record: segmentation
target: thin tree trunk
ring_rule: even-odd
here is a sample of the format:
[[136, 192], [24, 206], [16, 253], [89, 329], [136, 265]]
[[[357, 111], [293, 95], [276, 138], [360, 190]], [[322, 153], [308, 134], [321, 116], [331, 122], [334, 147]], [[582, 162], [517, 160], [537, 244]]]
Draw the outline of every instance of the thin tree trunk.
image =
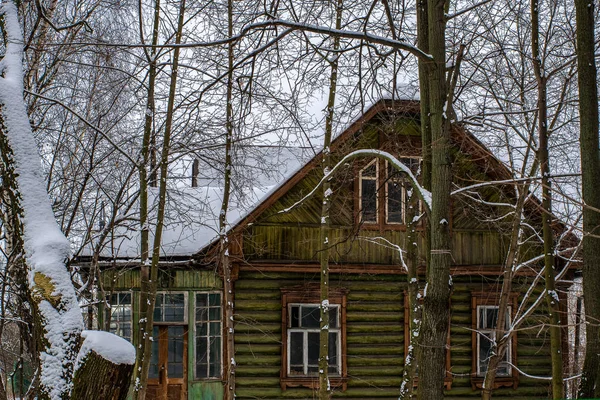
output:
[[451, 181], [449, 128], [445, 113], [447, 101], [446, 75], [445, 20], [444, 0], [428, 0], [428, 16], [429, 50], [434, 60], [429, 73], [430, 118], [432, 135], [431, 140], [432, 170], [431, 174], [432, 206], [430, 224], [431, 245], [429, 265], [427, 273], [427, 281], [424, 293], [423, 318], [420, 336], [420, 348], [418, 396], [419, 400], [442, 399], [444, 386], [446, 349], [449, 324], [449, 307], [451, 280], [450, 274], [451, 248], [449, 227], [450, 215], [450, 185]]
[[405, 334], [405, 340], [409, 340], [408, 350], [405, 356], [404, 369], [399, 398], [403, 400], [407, 399], [411, 399], [415, 397], [414, 382], [418, 366], [416, 356], [416, 350], [418, 346], [418, 340], [422, 315], [421, 314], [421, 305], [418, 297], [419, 291], [419, 286], [417, 269], [418, 265], [416, 221], [415, 218], [418, 212], [418, 204], [417, 197], [414, 193], [414, 189], [411, 189], [411, 194], [407, 208], [406, 219], [407, 233], [404, 247], [406, 251], [407, 284], [408, 288], [407, 292], [408, 306], [409, 313], [403, 317], [408, 319], [409, 330]]
[[[227, 215], [231, 186], [232, 161], [231, 156], [233, 137], [233, 107], [232, 100], [234, 79], [233, 75], [234, 61], [234, 42], [228, 42], [228, 64], [226, 106], [226, 132], [223, 200], [219, 218], [220, 246], [220, 263], [224, 280], [224, 293], [226, 340], [226, 347], [227, 361], [225, 391], [227, 400], [233, 400], [235, 396], [235, 367], [234, 314], [234, 292], [229, 255], [229, 244], [227, 234]], [[228, 38], [233, 37], [233, 0], [228, 0], [227, 6], [228, 16]]]
[[[157, 216], [150, 269], [150, 279], [147, 289], [146, 313], [143, 317], [146, 335], [142, 338], [143, 356], [136, 368], [141, 366], [140, 377], [140, 388], [136, 388], [137, 399], [145, 399], [148, 375], [151, 357], [151, 334], [153, 330], [154, 318], [154, 309], [156, 297], [161, 246], [162, 234], [164, 222], [166, 203], [167, 180], [171, 137], [178, 72], [180, 47], [175, 47], [173, 55], [173, 62], [171, 71], [167, 110], [160, 162], [160, 175]], [[180, 1], [177, 30], [175, 37], [175, 45], [181, 43], [184, 20], [184, 16], [186, 1]]]
[[[330, 399], [331, 391], [328, 368], [329, 368], [329, 255], [330, 214], [332, 190], [329, 179], [323, 183], [323, 196], [321, 218], [320, 238], [321, 242], [320, 261], [321, 270], [320, 279], [320, 335], [319, 358], [319, 384], [318, 399], [323, 400]], [[340, 40], [338, 36], [334, 37], [332, 60], [330, 62], [331, 70], [324, 140], [322, 165], [324, 177], [329, 174], [331, 167], [331, 158], [330, 149], [332, 134], [337, 82], [339, 52], [336, 51], [340, 48]], [[342, 0], [336, 0], [336, 29], [341, 29], [342, 7]]]
[[600, 397], [600, 291], [600, 270], [600, 237], [598, 237], [598, 229], [600, 225], [600, 214], [589, 207], [600, 208], [600, 168], [598, 108], [597, 75], [595, 56], [595, 3], [583, 0], [575, 0], [577, 32], [577, 53], [579, 97], [581, 172], [582, 172], [583, 210], [583, 256], [584, 260], [583, 271], [583, 294], [587, 321], [586, 328], [586, 348], [579, 395], [586, 398]]
[[[147, 318], [153, 318], [153, 306], [155, 299], [150, 297], [151, 275], [150, 271], [149, 248], [148, 203], [148, 172], [150, 156], [150, 147], [155, 109], [155, 84], [157, 72], [157, 63], [158, 51], [156, 47], [152, 47], [149, 54], [146, 50], [146, 58], [149, 64], [148, 80], [147, 106], [145, 114], [144, 134], [142, 144], [142, 162], [139, 167], [140, 201], [141, 258], [140, 269], [141, 274], [139, 311], [141, 317], [139, 325], [139, 332], [136, 342], [136, 365], [134, 371], [134, 379], [135, 385], [134, 398], [143, 400], [145, 397], [149, 364], [144, 365], [144, 359], [150, 359], [151, 339], [153, 332], [152, 324], [147, 324]], [[160, 0], [156, 0], [154, 10], [152, 45], [156, 46], [158, 42], [160, 17]], [[142, 5], [141, 0], [139, 4], [140, 32], [143, 32], [142, 19]]]
[[531, 4], [532, 22], [532, 52], [534, 72], [537, 81], [538, 97], [537, 103], [538, 109], [538, 126], [539, 140], [538, 157], [542, 179], [542, 220], [544, 247], [544, 263], [546, 296], [549, 315], [550, 344], [552, 372], [552, 390], [554, 399], [559, 399], [563, 397], [564, 386], [563, 379], [563, 367], [561, 347], [561, 335], [558, 294], [555, 290], [554, 263], [554, 250], [553, 235], [551, 226], [552, 218], [552, 210], [550, 184], [550, 170], [548, 152], [547, 105], [547, 79], [539, 49], [539, 4], [538, 0], [532, 0]]

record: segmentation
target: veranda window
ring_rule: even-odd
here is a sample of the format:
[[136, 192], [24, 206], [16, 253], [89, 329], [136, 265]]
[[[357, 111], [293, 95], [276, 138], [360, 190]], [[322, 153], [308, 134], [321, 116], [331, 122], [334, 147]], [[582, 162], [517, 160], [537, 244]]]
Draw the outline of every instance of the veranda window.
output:
[[132, 297], [131, 293], [115, 293], [110, 296], [110, 332], [115, 334], [129, 341], [132, 341]]
[[221, 294], [217, 292], [215, 293], [197, 293], [195, 297], [195, 338], [196, 350], [195, 365], [195, 379], [220, 378], [222, 374], [222, 366], [221, 359], [222, 349]]

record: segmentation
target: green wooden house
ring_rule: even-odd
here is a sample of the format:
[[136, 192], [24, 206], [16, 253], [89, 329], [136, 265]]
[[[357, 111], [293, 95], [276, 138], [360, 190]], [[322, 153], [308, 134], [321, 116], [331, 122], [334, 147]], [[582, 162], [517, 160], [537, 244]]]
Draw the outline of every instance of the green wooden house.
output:
[[[155, 344], [150, 375], [151, 397], [174, 399], [223, 399], [224, 360], [236, 359], [236, 399], [314, 399], [317, 380], [320, 199], [313, 196], [291, 211], [280, 213], [306, 195], [321, 178], [318, 154], [269, 191], [249, 212], [239, 212], [230, 231], [230, 255], [234, 270], [235, 326], [235, 354], [224, 354], [223, 285], [221, 274], [215, 267], [216, 247], [213, 236], [185, 250], [163, 256], [155, 317]], [[403, 177], [389, 168], [384, 161], [364, 157], [344, 166], [332, 182], [333, 200], [331, 219], [331, 273], [330, 374], [335, 398], [374, 399], [397, 399], [407, 345], [406, 295], [407, 280], [398, 249], [423, 243], [406, 243], [406, 184]], [[510, 186], [488, 185], [452, 199], [452, 270], [451, 327], [448, 340], [446, 389], [448, 398], [477, 398], [480, 394], [489, 342], [501, 283], [500, 274], [505, 255], [509, 221], [501, 217], [507, 210], [491, 203], [509, 203], [515, 198]], [[373, 148], [388, 151], [417, 172], [421, 155], [419, 102], [410, 100], [380, 100], [336, 138], [331, 148], [335, 160], [353, 150]], [[527, 399], [548, 397], [550, 382], [533, 376], [550, 376], [549, 337], [544, 327], [545, 315], [541, 308], [529, 317], [512, 341], [503, 367], [498, 371], [496, 398]], [[110, 309], [103, 310], [101, 319], [110, 316], [110, 330], [134, 340], [138, 322], [139, 267], [133, 257], [105, 257], [100, 262], [103, 290], [110, 294]], [[452, 133], [454, 182], [458, 187], [510, 178], [507, 168], [467, 131], [455, 126]], [[516, 313], [533, 301], [523, 299], [540, 266], [528, 264], [516, 277], [510, 313]], [[534, 198], [527, 207], [532, 228], [539, 225], [539, 213]], [[534, 255], [540, 248], [535, 244], [524, 244], [523, 257]], [[182, 229], [178, 236], [194, 243], [195, 235]], [[534, 297], [542, 291], [542, 286], [533, 289]], [[566, 311], [566, 300], [561, 293], [561, 301]]]

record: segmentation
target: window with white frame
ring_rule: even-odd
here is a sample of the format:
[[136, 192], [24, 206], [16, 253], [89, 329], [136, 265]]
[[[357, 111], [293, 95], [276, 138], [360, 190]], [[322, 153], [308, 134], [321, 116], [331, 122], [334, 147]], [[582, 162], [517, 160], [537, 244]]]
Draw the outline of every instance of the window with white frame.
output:
[[[492, 349], [492, 344], [496, 339], [496, 335], [495, 331], [498, 317], [499, 310], [498, 306], [488, 305], [479, 305], [477, 308], [477, 376], [484, 376], [487, 371], [487, 367]], [[497, 376], [511, 376], [512, 370], [510, 366], [511, 358], [511, 351], [512, 347], [509, 340], [506, 351], [503, 358], [498, 366], [496, 373]], [[506, 329], [508, 329], [510, 321], [510, 313], [507, 309], [505, 318], [506, 324]]]
[[378, 222], [378, 200], [377, 196], [378, 184], [378, 166], [379, 164], [377, 159], [373, 159], [367, 166], [360, 170], [359, 177], [360, 212], [361, 222], [372, 223]]
[[169, 323], [174, 324], [187, 322], [187, 293], [181, 292], [161, 292], [156, 294], [156, 298], [154, 312], [154, 323]]
[[[320, 312], [318, 304], [288, 304], [287, 338], [288, 358], [287, 362], [288, 370], [288, 376], [317, 376], [320, 338]], [[339, 305], [331, 305], [329, 309], [329, 374], [336, 376], [341, 375], [341, 343]]]
[[110, 297], [110, 322], [109, 326], [110, 332], [115, 334], [129, 341], [132, 341], [132, 295], [128, 292], [122, 292], [120, 293], [113, 293]]
[[195, 293], [195, 379], [221, 378], [222, 373], [222, 324], [221, 293], [217, 292]]

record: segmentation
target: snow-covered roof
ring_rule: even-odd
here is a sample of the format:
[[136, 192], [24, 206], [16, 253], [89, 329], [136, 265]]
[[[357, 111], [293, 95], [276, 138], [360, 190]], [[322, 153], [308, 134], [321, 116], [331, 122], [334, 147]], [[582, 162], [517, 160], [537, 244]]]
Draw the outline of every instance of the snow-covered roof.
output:
[[[216, 171], [208, 171], [210, 167], [200, 162], [201, 176], [198, 187], [178, 185], [168, 189], [164, 225], [161, 243], [161, 257], [185, 257], [194, 255], [218, 238], [219, 217], [223, 196], [222, 182]], [[230, 205], [227, 216], [229, 226], [234, 226], [266, 198], [281, 184], [301, 168], [314, 152], [301, 148], [284, 148], [262, 147], [260, 161], [255, 158], [247, 159], [241, 169], [241, 173], [247, 181], [237, 187], [230, 197]], [[115, 228], [111, 238], [107, 239], [100, 253], [100, 258], [108, 258], [132, 260], [140, 259], [141, 237], [136, 209], [132, 214], [128, 225], [120, 225]], [[154, 239], [152, 221], [156, 220], [156, 208], [159, 188], [149, 188], [150, 224], [150, 247]], [[79, 257], [90, 257], [93, 253], [91, 243], [80, 251]]]

